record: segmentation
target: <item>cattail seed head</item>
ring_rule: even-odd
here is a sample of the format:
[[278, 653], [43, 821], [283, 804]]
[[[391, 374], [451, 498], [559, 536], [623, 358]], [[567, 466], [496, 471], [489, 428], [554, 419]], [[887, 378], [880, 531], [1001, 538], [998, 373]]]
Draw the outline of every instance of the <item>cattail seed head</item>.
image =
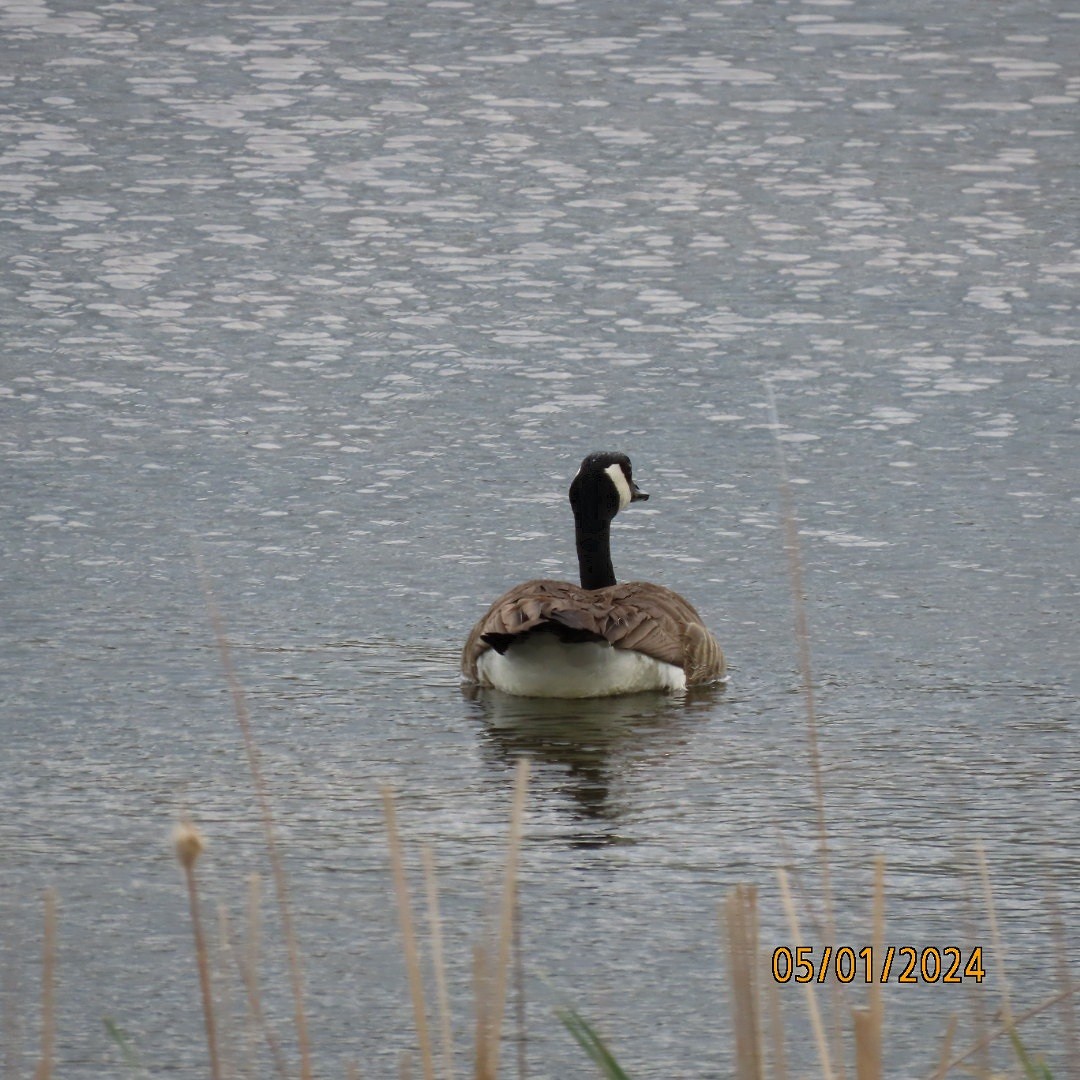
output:
[[173, 845], [178, 860], [185, 871], [192, 869], [196, 861], [204, 850], [206, 845], [203, 835], [197, 827], [189, 820], [184, 820], [176, 826], [173, 832]]

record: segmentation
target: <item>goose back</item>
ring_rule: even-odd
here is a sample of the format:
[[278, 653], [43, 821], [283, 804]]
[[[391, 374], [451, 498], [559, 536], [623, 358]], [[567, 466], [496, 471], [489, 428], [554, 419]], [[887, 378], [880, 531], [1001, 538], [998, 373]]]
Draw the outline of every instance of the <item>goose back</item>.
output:
[[471, 682], [482, 682], [477, 663], [489, 648], [503, 653], [515, 641], [536, 632], [553, 632], [563, 641], [604, 642], [616, 649], [635, 652], [682, 670], [687, 687], [723, 679], [725, 666], [722, 650], [691, 604], [674, 591], [649, 582], [626, 582], [590, 591], [565, 581], [538, 579], [518, 585], [499, 598], [473, 628], [462, 653], [462, 675]]

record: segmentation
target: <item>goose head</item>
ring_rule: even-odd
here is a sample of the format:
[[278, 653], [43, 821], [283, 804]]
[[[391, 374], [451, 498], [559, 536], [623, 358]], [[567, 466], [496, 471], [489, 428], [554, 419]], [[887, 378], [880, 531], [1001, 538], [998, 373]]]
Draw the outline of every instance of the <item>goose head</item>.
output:
[[569, 498], [576, 519], [610, 522], [618, 512], [634, 502], [647, 500], [650, 496], [641, 490], [633, 479], [631, 462], [625, 454], [614, 452], [596, 452], [585, 457], [569, 489]]

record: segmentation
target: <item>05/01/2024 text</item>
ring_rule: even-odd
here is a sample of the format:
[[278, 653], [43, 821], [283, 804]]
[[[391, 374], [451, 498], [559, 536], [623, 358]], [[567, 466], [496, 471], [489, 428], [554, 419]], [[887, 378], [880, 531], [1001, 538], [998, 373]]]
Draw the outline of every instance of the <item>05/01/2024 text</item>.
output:
[[974, 946], [967, 954], [958, 946], [916, 948], [912, 946], [887, 946], [880, 955], [875, 956], [873, 947], [868, 945], [857, 950], [850, 946], [824, 946], [817, 957], [817, 950], [811, 946], [781, 946], [774, 949], [772, 956], [772, 976], [777, 983], [824, 983], [831, 973], [841, 984], [855, 981], [888, 983], [893, 977], [899, 984], [962, 984], [966, 979], [980, 984], [985, 977], [982, 946]]

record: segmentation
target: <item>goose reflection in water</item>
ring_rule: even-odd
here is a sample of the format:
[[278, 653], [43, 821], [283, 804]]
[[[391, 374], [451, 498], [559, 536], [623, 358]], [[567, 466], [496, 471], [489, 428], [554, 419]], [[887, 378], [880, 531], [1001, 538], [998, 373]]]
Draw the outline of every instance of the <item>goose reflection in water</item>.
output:
[[[481, 746], [487, 760], [505, 776], [509, 788], [513, 764], [523, 755], [533, 761], [533, 792], [546, 790], [570, 796], [576, 821], [617, 825], [625, 806], [611, 796], [622, 778], [639, 765], [667, 757], [687, 742], [698, 722], [705, 719], [724, 687], [706, 687], [678, 694], [647, 692], [617, 697], [572, 700], [525, 698], [465, 685], [462, 690], [471, 710], [485, 722]], [[614, 827], [581, 834], [574, 842], [580, 846], [597, 846], [620, 842]]]

